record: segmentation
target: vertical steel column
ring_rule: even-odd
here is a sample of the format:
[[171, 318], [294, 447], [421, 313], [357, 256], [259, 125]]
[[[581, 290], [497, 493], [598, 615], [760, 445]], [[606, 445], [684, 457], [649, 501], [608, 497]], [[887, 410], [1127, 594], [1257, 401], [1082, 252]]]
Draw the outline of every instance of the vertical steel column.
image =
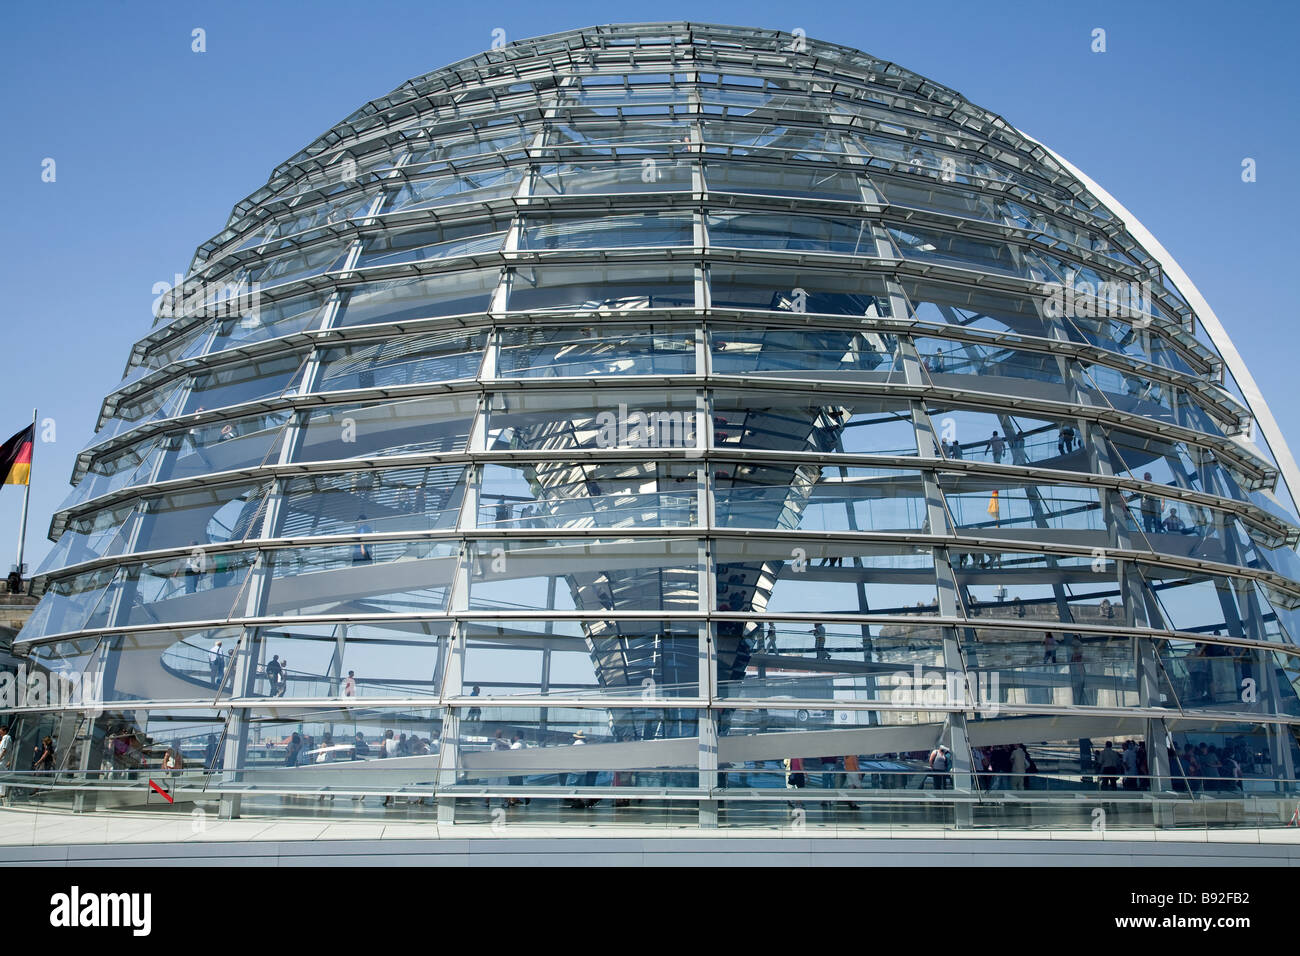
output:
[[[967, 716], [976, 704], [956, 628], [943, 627], [942, 650], [947, 704], [962, 709], [948, 710], [937, 744], [944, 743], [949, 747], [952, 759], [951, 779], [956, 792], [972, 793], [974, 781], [972, 753], [967, 732]], [[950, 618], [964, 617], [948, 547], [931, 548], [936, 584], [939, 615]], [[920, 469], [930, 533], [947, 538], [953, 537], [944, 498], [933, 467]], [[912, 401], [911, 410], [919, 459], [939, 460], [939, 446], [932, 422], [923, 401]], [[929, 385], [912, 338], [901, 336], [899, 344], [906, 384], [918, 386]], [[896, 285], [891, 296], [891, 314], [896, 316], [908, 314], [907, 300]], [[959, 826], [970, 825], [969, 804], [962, 802], [954, 807], [954, 821]], [[917, 688], [913, 690], [913, 697], [921, 690]]]

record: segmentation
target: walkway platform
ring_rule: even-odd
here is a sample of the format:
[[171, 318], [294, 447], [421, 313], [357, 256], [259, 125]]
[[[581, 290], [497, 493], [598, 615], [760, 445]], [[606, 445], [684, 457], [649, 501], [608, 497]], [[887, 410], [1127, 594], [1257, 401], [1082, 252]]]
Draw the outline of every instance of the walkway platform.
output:
[[225, 820], [188, 813], [73, 813], [4, 808], [0, 813], [0, 866], [348, 866], [492, 866], [496, 865], [587, 866], [725, 865], [729, 866], [1300, 866], [1300, 829], [1061, 830], [882, 828], [818, 826], [703, 830], [685, 827], [571, 823], [555, 825], [406, 822], [249, 819]]

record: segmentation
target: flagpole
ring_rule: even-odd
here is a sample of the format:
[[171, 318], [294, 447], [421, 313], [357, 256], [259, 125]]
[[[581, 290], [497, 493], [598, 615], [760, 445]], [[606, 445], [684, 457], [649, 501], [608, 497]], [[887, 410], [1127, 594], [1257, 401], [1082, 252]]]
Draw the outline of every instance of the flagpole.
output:
[[21, 578], [23, 572], [23, 560], [30, 492], [32, 484], [31, 470], [34, 463], [34, 451], [36, 443], [36, 435], [37, 409], [34, 407], [32, 423], [32, 449], [29, 461], [28, 479], [26, 484], [20, 519], [20, 527], [17, 551], [17, 571]]

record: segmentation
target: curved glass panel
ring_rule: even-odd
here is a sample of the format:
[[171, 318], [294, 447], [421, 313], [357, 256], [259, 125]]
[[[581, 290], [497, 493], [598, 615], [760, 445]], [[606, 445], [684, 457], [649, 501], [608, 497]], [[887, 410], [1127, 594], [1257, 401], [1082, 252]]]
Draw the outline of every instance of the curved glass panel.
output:
[[498, 360], [498, 374], [503, 378], [580, 376], [634, 374], [687, 375], [696, 371], [694, 326], [650, 325], [611, 325], [602, 324], [576, 327], [503, 329]]

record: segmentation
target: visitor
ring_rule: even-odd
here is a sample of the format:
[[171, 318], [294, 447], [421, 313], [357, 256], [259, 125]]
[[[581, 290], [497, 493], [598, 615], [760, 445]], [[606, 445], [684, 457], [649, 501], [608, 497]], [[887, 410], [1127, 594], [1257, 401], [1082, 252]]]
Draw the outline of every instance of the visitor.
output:
[[[10, 771], [13, 754], [13, 739], [8, 726], [3, 724], [0, 728], [0, 775]], [[8, 795], [6, 786], [0, 782], [0, 803], [8, 806]]]
[[1027, 763], [1026, 772], [1024, 779], [1025, 789], [1034, 789], [1034, 781], [1039, 771], [1038, 767], [1032, 756], [1025, 747], [1021, 744], [1022, 749], [1025, 749]]
[[1098, 767], [1101, 773], [1101, 789], [1117, 790], [1118, 777], [1122, 769], [1122, 760], [1120, 756], [1114, 749], [1113, 741], [1107, 741], [1098, 761]]
[[343, 696], [351, 698], [356, 696], [357, 690], [357, 684], [354, 671], [350, 670], [345, 679], [343, 685]]
[[[395, 758], [397, 755], [397, 742], [393, 730], [389, 729], [384, 732], [384, 734], [379, 746], [379, 757], [383, 759]], [[394, 806], [392, 793], [386, 795], [382, 805], [384, 807]]]
[[180, 746], [179, 741], [175, 741], [172, 746], [167, 748], [164, 754], [162, 765], [162, 769], [170, 775], [174, 777], [183, 769], [183, 759]]
[[1134, 791], [1139, 789], [1138, 751], [1132, 740], [1125, 740], [1121, 754], [1124, 778], [1123, 786], [1125, 790]]
[[[525, 747], [522, 734], [517, 731], [512, 736], [509, 747], [510, 751], [521, 751]], [[508, 782], [511, 787], [522, 787], [524, 780], [523, 775], [513, 775], [508, 778]], [[516, 806], [522, 803], [526, 803], [530, 802], [530, 798], [521, 799], [513, 796], [507, 802], [507, 806]]]
[[1217, 791], [1223, 789], [1221, 779], [1222, 762], [1216, 748], [1202, 741], [1197, 757], [1205, 783], [1204, 789], [1208, 791]]
[[950, 749], [945, 745], [941, 744], [929, 753], [928, 764], [932, 775], [934, 790], [940, 790], [947, 789], [951, 784], [950, 772], [952, 763]]
[[47, 735], [41, 739], [34, 749], [34, 759], [32, 769], [36, 771], [49, 772], [54, 770], [56, 758], [56, 748], [52, 737]]
[[803, 789], [806, 784], [802, 758], [785, 758], [783, 762], [786, 773], [786, 789]]
[[[356, 565], [370, 562], [373, 558], [370, 544], [364, 541], [360, 541], [353, 545], [352, 554], [352, 564]], [[372, 534], [373, 530], [367, 522], [366, 514], [362, 513], [357, 517], [358, 525], [356, 533], [360, 535]]]
[[220, 687], [222, 680], [225, 661], [222, 650], [222, 641], [217, 640], [210, 649], [209, 654], [209, 664], [211, 679], [214, 687]]
[[818, 621], [810, 631], [814, 638], [815, 657], [820, 660], [828, 658], [828, 654], [825, 649], [826, 635], [826, 628]]
[[1017, 743], [1013, 749], [1011, 759], [1012, 787], [1017, 790], [1025, 790], [1025, 777], [1029, 764], [1028, 755], [1022, 743]]
[[198, 546], [197, 540], [192, 539], [190, 542], [191, 550], [184, 564], [185, 594], [192, 594], [196, 592], [199, 580], [204, 570], [204, 553]]
[[[481, 720], [481, 709], [478, 707], [472, 707], [467, 710], [466, 717], [466, 721], [476, 722]], [[476, 698], [480, 696], [481, 691], [479, 685], [474, 685], [471, 692], [471, 698]]]
[[837, 782], [839, 761], [837, 757], [833, 756], [825, 756], [821, 758], [822, 773], [821, 778], [821, 786], [823, 790], [827, 790], [838, 789]]
[[269, 695], [276, 696], [283, 673], [283, 667], [279, 659], [278, 655], [273, 655], [272, 659], [265, 667], [266, 674], [269, 685]]
[[1223, 772], [1224, 776], [1224, 788], [1236, 792], [1240, 792], [1244, 789], [1243, 772], [1241, 764], [1233, 753], [1225, 751]]
[[1166, 533], [1185, 533], [1186, 528], [1180, 517], [1178, 516], [1176, 508], [1171, 507], [1168, 514], [1163, 523], [1163, 528]]
[[[861, 767], [858, 755], [851, 754], [844, 757], [844, 786], [849, 789], [863, 789], [863, 776], [861, 772]], [[851, 801], [846, 804], [851, 809], [858, 809], [858, 804]]]
[[112, 764], [115, 770], [126, 770], [128, 766], [128, 756], [130, 748], [130, 733], [126, 727], [122, 725], [117, 733], [112, 736]]
[[1193, 744], [1187, 743], [1181, 758], [1189, 792], [1201, 792], [1203, 788], [1203, 781], [1199, 779], [1202, 775], [1203, 769], [1197, 757]]
[[994, 430], [989, 441], [989, 449], [995, 464], [1000, 464], [1004, 455], [1006, 447], [1005, 442], [998, 432]]
[[997, 790], [1011, 790], [1012, 756], [1008, 747], [1004, 746], [994, 747], [990, 755], [990, 763], [992, 771], [993, 782], [992, 789]]
[[1086, 704], [1085, 696], [1086, 686], [1086, 673], [1083, 654], [1083, 646], [1080, 637], [1076, 634], [1069, 634], [1066, 639], [1069, 649], [1069, 667], [1072, 691], [1072, 703], [1077, 706]]
[[[1140, 498], [1140, 510], [1142, 517], [1144, 533], [1158, 533], [1161, 529], [1162, 501], [1160, 497], [1145, 492]], [[1146, 472], [1143, 477], [1143, 481], [1152, 482], [1152, 476], [1151, 472]]]
[[991, 768], [986, 754], [980, 748], [976, 747], [971, 749], [971, 766], [976, 775], [974, 781], [977, 788], [981, 790], [987, 790], [990, 782], [987, 773]]
[[[578, 730], [572, 736], [572, 747], [585, 746], [585, 735], [582, 730]], [[575, 773], [567, 778], [568, 785], [573, 786], [577, 786], [581, 784], [585, 778], [582, 774]], [[581, 808], [584, 804], [582, 800], [572, 798], [566, 801], [571, 808]]]

